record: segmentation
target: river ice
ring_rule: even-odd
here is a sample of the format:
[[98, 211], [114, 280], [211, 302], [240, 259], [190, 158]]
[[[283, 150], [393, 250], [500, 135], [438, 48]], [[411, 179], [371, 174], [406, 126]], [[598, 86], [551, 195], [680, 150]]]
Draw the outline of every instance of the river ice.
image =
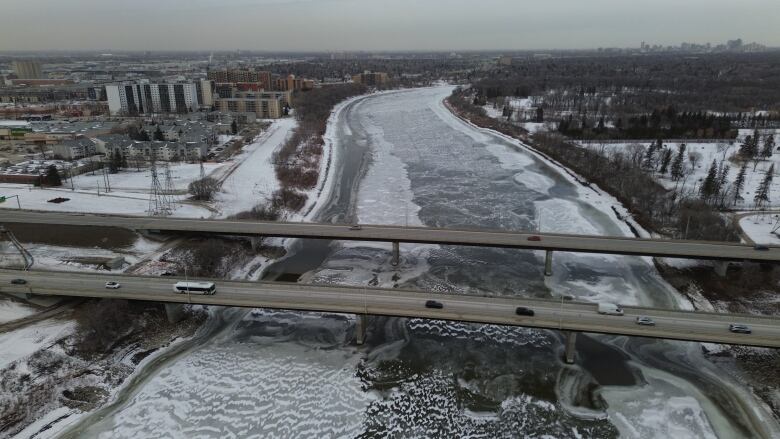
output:
[[[118, 411], [93, 425], [86, 436], [115, 437], [170, 435], [181, 437], [504, 437], [638, 437], [645, 438], [733, 436], [730, 416], [687, 380], [642, 364], [639, 358], [626, 363], [625, 338], [591, 339], [581, 349], [582, 367], [567, 368], [560, 360], [561, 340], [557, 332], [413, 319], [373, 318], [369, 324], [367, 348], [358, 351], [347, 345], [354, 323], [350, 318], [321, 314], [253, 312], [205, 344], [156, 371]], [[452, 116], [440, 102], [451, 90], [450, 86], [381, 94], [364, 99], [340, 113], [340, 142], [356, 142], [371, 151], [371, 162], [353, 200], [359, 222], [515, 230], [535, 230], [614, 235], [630, 234], [630, 228], [616, 218], [613, 208], [625, 213], [615, 200], [591, 188], [586, 188], [514, 142], [473, 127]], [[307, 281], [364, 285], [415, 287], [434, 291], [545, 297], [572, 295], [585, 300], [677, 307], [681, 301], [646, 258], [555, 254], [552, 278], [543, 277], [541, 252], [432, 246], [403, 245], [400, 266], [391, 266], [388, 245], [333, 244], [325, 263], [305, 277]], [[633, 385], [604, 385], [614, 373], [629, 376], [638, 370], [644, 378]], [[585, 400], [589, 389], [600, 387], [605, 407]], [[595, 364], [602, 373], [591, 375], [586, 366]], [[647, 342], [673, 350], [664, 342]]]

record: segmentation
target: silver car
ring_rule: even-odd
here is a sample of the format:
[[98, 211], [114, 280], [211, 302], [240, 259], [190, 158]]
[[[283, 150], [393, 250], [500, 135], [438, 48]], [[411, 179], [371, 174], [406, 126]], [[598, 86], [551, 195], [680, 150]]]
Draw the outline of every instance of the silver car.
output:
[[748, 334], [752, 334], [752, 330], [749, 325], [744, 324], [740, 324], [734, 323], [729, 325], [729, 330], [734, 333]]
[[636, 324], [646, 326], [655, 326], [655, 321], [651, 318], [647, 316], [638, 316], [636, 319]]

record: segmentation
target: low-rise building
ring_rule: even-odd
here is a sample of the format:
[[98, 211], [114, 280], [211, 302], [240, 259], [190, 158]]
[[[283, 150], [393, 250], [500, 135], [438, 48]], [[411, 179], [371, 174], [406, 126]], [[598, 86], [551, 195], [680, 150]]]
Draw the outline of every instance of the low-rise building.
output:
[[227, 113], [254, 113], [256, 118], [271, 119], [275, 119], [284, 116], [285, 110], [289, 103], [289, 92], [275, 91], [270, 92], [262, 91], [257, 92], [251, 91], [246, 92], [242, 91], [234, 91], [230, 97], [226, 98], [220, 97], [215, 100], [215, 110]]
[[198, 161], [205, 157], [207, 153], [207, 145], [202, 142], [178, 142], [156, 141], [135, 141], [129, 139], [119, 142], [105, 142], [106, 154], [109, 156], [113, 155], [117, 150], [128, 160], [141, 160], [148, 162], [153, 160], [158, 161]]
[[7, 120], [0, 120], [0, 140], [22, 139], [28, 133], [32, 133], [32, 128], [30, 123], [25, 121]]
[[80, 138], [65, 140], [54, 145], [52, 149], [55, 157], [67, 160], [73, 160], [91, 156], [97, 153], [96, 143], [89, 139], [80, 136]]

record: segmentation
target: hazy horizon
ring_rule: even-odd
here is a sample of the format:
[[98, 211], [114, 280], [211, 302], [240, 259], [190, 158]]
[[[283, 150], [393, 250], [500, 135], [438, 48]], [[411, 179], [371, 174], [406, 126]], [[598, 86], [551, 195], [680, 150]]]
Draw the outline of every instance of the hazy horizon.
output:
[[3, 7], [4, 22], [0, 30], [0, 51], [222, 51], [243, 50], [263, 52], [406, 51], [544, 50], [593, 49], [600, 47], [638, 47], [643, 40], [649, 44], [678, 45], [682, 42], [701, 43], [718, 43], [737, 38], [774, 47], [780, 46], [780, 32], [776, 32], [776, 21], [780, 14], [780, 2], [773, 0], [748, 0], [744, 2], [693, 0], [681, 4], [672, 0], [660, 0], [645, 4], [615, 0], [555, 0], [544, 3], [506, 0], [398, 0], [391, 5], [374, 0], [138, 0], [131, 2], [116, 0], [5, 0]]

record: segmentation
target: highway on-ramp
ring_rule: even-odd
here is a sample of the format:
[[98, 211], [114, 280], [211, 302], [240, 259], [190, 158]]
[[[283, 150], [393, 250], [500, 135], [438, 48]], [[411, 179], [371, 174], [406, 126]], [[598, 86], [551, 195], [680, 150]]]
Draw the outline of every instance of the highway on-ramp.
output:
[[[23, 293], [216, 305], [411, 317], [625, 335], [778, 348], [780, 344], [780, 318], [626, 307], [624, 316], [601, 315], [597, 311], [597, 304], [534, 299], [446, 294], [404, 290], [259, 282], [216, 281], [217, 294], [209, 296], [174, 293], [173, 284], [184, 279], [167, 277], [149, 277], [65, 272], [0, 270], [0, 292]], [[743, 323], [751, 326], [753, 334], [737, 334], [729, 331], [729, 323]], [[656, 323], [655, 327], [636, 325], [636, 316], [650, 316]], [[530, 307], [536, 314], [532, 317], [515, 315], [517, 306]], [[444, 306], [441, 310], [425, 307], [426, 300], [436, 300]], [[119, 281], [122, 288], [115, 290], [105, 288], [105, 281]], [[14, 279], [24, 279], [27, 284], [17, 285], [10, 283]]]

